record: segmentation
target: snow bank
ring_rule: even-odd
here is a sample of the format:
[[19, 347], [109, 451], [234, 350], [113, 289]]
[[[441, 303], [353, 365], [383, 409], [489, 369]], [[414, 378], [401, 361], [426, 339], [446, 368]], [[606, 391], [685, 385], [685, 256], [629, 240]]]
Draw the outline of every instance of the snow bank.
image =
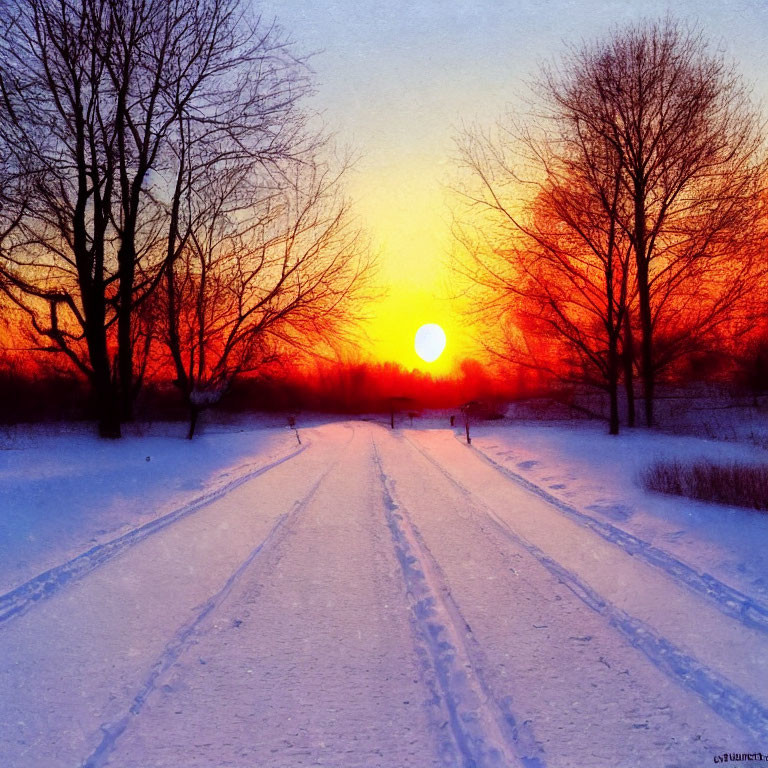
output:
[[716, 461], [768, 461], [768, 451], [749, 445], [691, 436], [677, 436], [641, 430], [627, 431], [616, 437], [607, 435], [602, 424], [575, 422], [566, 424], [521, 423], [510, 425], [472, 425], [473, 445], [495, 463], [537, 485], [549, 494], [566, 502], [592, 518], [607, 523], [659, 548], [703, 573], [707, 573], [764, 601], [768, 598], [768, 561], [765, 557], [765, 547], [768, 542], [768, 515], [749, 510], [654, 494], [641, 488], [638, 481], [638, 472], [653, 461], [664, 459], [692, 460], [704, 458]]

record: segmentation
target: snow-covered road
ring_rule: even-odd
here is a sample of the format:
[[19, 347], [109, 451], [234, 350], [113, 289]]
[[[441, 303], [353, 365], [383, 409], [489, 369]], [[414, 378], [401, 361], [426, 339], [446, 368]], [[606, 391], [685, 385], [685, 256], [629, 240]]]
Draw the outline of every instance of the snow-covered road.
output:
[[733, 606], [727, 590], [699, 590], [686, 572], [589, 526], [458, 441], [450, 430], [391, 431], [377, 424], [350, 422], [315, 427], [304, 434], [304, 445], [200, 504], [74, 559], [0, 599], [0, 712], [0, 765], [9, 768], [172, 768], [233, 766], [255, 768], [433, 768], [442, 767], [605, 768], [708, 765], [722, 752], [768, 753], [768, 631]]

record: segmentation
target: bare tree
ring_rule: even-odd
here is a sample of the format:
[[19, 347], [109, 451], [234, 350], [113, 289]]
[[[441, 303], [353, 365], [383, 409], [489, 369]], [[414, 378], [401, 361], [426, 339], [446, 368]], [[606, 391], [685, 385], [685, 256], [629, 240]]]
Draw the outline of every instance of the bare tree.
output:
[[[655, 350], [655, 340], [662, 325], [677, 326], [672, 335], [691, 337], [719, 324], [755, 284], [750, 277], [762, 239], [762, 189], [765, 162], [762, 147], [762, 127], [739, 75], [721, 54], [712, 52], [701, 34], [667, 19], [625, 28], [606, 40], [575, 50], [558, 68], [547, 70], [542, 85], [551, 119], [573, 125], [582, 135], [610, 143], [621, 159], [623, 204], [619, 207], [619, 222], [633, 244], [641, 341], [640, 355], [646, 425], [652, 425], [656, 378], [668, 361]], [[685, 323], [677, 322], [682, 307], [693, 310]]]
[[[163, 197], [163, 171], [183, 168], [174, 151], [179, 142], [178, 128], [195, 122], [199, 141], [217, 149], [217, 157], [226, 156], [230, 163], [260, 161], [263, 165], [297, 155], [313, 137], [302, 133], [304, 119], [296, 104], [309, 88], [302, 61], [297, 60], [273, 25], [264, 25], [246, 11], [248, 6], [240, 0], [208, 0], [204, 3], [188, 0], [144, 0], [137, 15], [134, 0], [110, 3], [110, 31], [116, 42], [107, 58], [111, 83], [118, 97], [116, 117], [120, 190], [120, 247], [117, 254], [119, 275], [118, 334], [119, 367], [124, 417], [130, 417], [134, 374], [131, 332], [133, 308], [154, 285], [157, 272], [151, 270], [136, 281], [137, 265], [141, 264], [141, 215], [148, 193]], [[146, 185], [150, 171], [160, 176], [160, 183]]]
[[[481, 229], [491, 224], [497, 228], [490, 241], [469, 248], [472, 258], [463, 261], [462, 270], [474, 283], [483, 283], [494, 297], [480, 312], [498, 323], [499, 301], [508, 324], [517, 327], [517, 341], [505, 344], [505, 354], [519, 364], [546, 369], [554, 376], [583, 378], [609, 392], [609, 427], [612, 435], [619, 432], [618, 393], [621, 371], [621, 339], [628, 315], [631, 245], [618, 223], [622, 166], [620, 157], [606, 141], [591, 141], [566, 123], [558, 133], [534, 137], [529, 131], [520, 137], [532, 160], [545, 171], [529, 186], [534, 193], [521, 210], [513, 171], [504, 144], [513, 137], [503, 131], [501, 141], [468, 130], [461, 143], [462, 157], [478, 184], [464, 192], [472, 210], [484, 217]], [[541, 338], [554, 338], [557, 351], [552, 360], [543, 361]]]
[[17, 184], [8, 187], [8, 195], [32, 189], [18, 236], [3, 253], [2, 271], [11, 299], [26, 313], [45, 350], [65, 353], [76, 367], [91, 379], [99, 410], [101, 434], [110, 435], [118, 433], [117, 415], [112, 407], [112, 382], [106, 332], [109, 324], [107, 254], [110, 238], [109, 231], [113, 153], [99, 122], [108, 130], [107, 106], [102, 96], [103, 64], [88, 52], [96, 49], [97, 34], [93, 24], [73, 7], [62, 5], [59, 13], [42, 3], [8, 4], [9, 15], [3, 19], [0, 65], [3, 104], [0, 113], [0, 131], [4, 165]]
[[[631, 421], [634, 413], [634, 326], [640, 329], [639, 369], [643, 379], [646, 424], [652, 424], [656, 380], [661, 373], [694, 348], [727, 329], [735, 332], [748, 313], [750, 295], [755, 291], [765, 233], [762, 189], [765, 165], [760, 124], [738, 76], [720, 55], [711, 54], [700, 36], [667, 20], [619, 30], [608, 40], [573, 51], [559, 66], [546, 69], [536, 86], [539, 109], [533, 126], [501, 125], [495, 136], [468, 130], [459, 143], [474, 182], [464, 190], [476, 226], [461, 270], [473, 283], [485, 286], [502, 306], [514, 308], [541, 337], [551, 331], [595, 372], [611, 394], [611, 431], [617, 428], [616, 384], [623, 373]], [[537, 343], [525, 338], [531, 358], [537, 358]], [[466, 246], [467, 226], [457, 229]]]
[[297, 102], [308, 88], [303, 63], [295, 58], [277, 30], [252, 16], [242, 0], [76, 0], [11, 0], [0, 27], [0, 141], [17, 180], [31, 180], [32, 195], [16, 237], [0, 264], [14, 301], [26, 313], [45, 350], [60, 352], [93, 383], [101, 435], [120, 436], [120, 420], [129, 418], [137, 381], [134, 369], [135, 309], [152, 294], [166, 267], [167, 199], [172, 196], [176, 132], [182, 118], [196, 121], [214, 141], [226, 129], [233, 158], [258, 150], [265, 162], [293, 151], [298, 122]]
[[190, 188], [183, 205], [189, 218], [178, 239], [179, 247], [159, 295], [164, 339], [175, 373], [175, 384], [183, 391], [190, 413], [189, 439], [193, 437], [199, 412], [218, 401], [236, 377], [263, 367], [266, 362], [277, 359], [288, 347], [309, 352], [333, 342], [353, 318], [370, 269], [368, 253], [348, 218], [346, 207], [338, 192], [339, 177], [307, 155], [300, 163], [291, 163], [281, 176], [266, 177], [260, 165], [206, 167], [208, 182], [202, 189]]

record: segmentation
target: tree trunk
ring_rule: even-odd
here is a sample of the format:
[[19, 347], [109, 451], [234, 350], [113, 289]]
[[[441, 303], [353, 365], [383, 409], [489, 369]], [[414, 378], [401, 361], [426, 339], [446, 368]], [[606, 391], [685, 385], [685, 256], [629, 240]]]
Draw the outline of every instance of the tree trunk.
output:
[[629, 312], [626, 312], [625, 317], [623, 343], [623, 356], [624, 380], [626, 396], [627, 416], [627, 426], [631, 428], [635, 427], [636, 423], [636, 408], [634, 388], [634, 343]]
[[120, 414], [123, 421], [130, 421], [133, 415], [134, 385], [132, 323], [134, 268], [133, 248], [129, 246], [120, 249], [120, 274], [118, 318], [118, 364], [120, 403]]
[[646, 215], [645, 207], [646, 197], [644, 181], [638, 181], [634, 192], [635, 213], [634, 217], [635, 229], [633, 238], [637, 270], [638, 297], [641, 329], [641, 374], [643, 382], [644, 409], [646, 426], [653, 427], [654, 387], [653, 345], [652, 340], [653, 331], [649, 277], [649, 260], [647, 250]]
[[609, 339], [608, 364], [608, 380], [610, 407], [609, 418], [609, 434], [614, 435], [619, 435], [618, 387], [619, 373], [618, 340], [618, 335], [612, 332]]
[[82, 290], [85, 322], [84, 329], [89, 361], [92, 371], [90, 377], [92, 398], [98, 423], [98, 432], [101, 437], [112, 439], [121, 438], [118, 398], [113, 381], [109, 356], [107, 348], [107, 335], [104, 319], [104, 298], [102, 286], [88, 285]]
[[644, 276], [638, 282], [645, 282], [645, 298], [641, 298], [643, 291], [641, 291], [640, 311], [642, 336], [641, 341], [641, 369], [643, 388], [645, 423], [647, 427], [652, 427], [654, 423], [655, 376], [653, 362], [652, 332], [653, 334], [650, 303], [647, 286], [648, 278], [646, 265]]
[[190, 404], [190, 411], [189, 428], [187, 436], [187, 440], [192, 440], [195, 434], [197, 424], [200, 411], [199, 407], [193, 404]]
[[618, 382], [614, 380], [609, 385], [610, 406], [609, 427], [609, 435], [618, 435], [620, 430], [619, 414], [618, 409]]
[[114, 386], [113, 387], [108, 370], [105, 377], [102, 372], [92, 380], [92, 390], [98, 423], [99, 436], [108, 439], [119, 439], [121, 435], [121, 424], [119, 416], [119, 406]]

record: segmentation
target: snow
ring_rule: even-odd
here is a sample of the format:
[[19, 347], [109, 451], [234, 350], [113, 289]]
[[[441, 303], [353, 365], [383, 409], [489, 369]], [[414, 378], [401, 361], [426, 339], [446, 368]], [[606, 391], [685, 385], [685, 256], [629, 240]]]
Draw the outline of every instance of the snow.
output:
[[648, 494], [635, 484], [636, 470], [657, 456], [762, 459], [762, 450], [734, 443], [634, 431], [613, 439], [591, 424], [498, 423], [474, 426], [471, 447], [442, 415], [391, 431], [382, 419], [331, 422], [299, 419], [302, 444], [278, 419], [210, 429], [191, 444], [164, 427], [114, 444], [97, 441], [81, 432], [56, 434], [20, 432], [0, 457], [2, 579], [0, 590], [0, 766], [11, 768], [210, 768], [222, 766], [372, 768], [620, 768], [651, 764], [695, 768], [726, 752], [758, 752], [768, 741], [768, 603], [759, 551], [766, 546], [766, 515]]
[[536, 485], [547, 494], [573, 506], [584, 515], [631, 534], [688, 564], [758, 598], [768, 605], [768, 559], [764, 556], [768, 539], [768, 515], [748, 509], [705, 503], [680, 497], [649, 493], [640, 486], [638, 475], [641, 470], [656, 460], [673, 459], [694, 461], [702, 458], [717, 461], [768, 462], [768, 450], [751, 444], [628, 429], [618, 436], [607, 435], [602, 424], [577, 422], [566, 424], [518, 423], [511, 427], [473, 426], [472, 444], [496, 464]]
[[119, 441], [102, 441], [84, 427], [56, 430], [11, 428], [0, 439], [0, 591], [4, 592], [51, 566], [61, 563], [100, 542], [107, 541], [148, 521], [190, 503], [204, 491], [210, 490], [253, 468], [254, 461], [268, 463], [296, 446], [294, 434], [285, 428], [249, 425], [235, 428], [218, 427], [206, 430], [196, 441], [184, 440], [184, 426], [156, 425], [149, 434], [129, 436]]

